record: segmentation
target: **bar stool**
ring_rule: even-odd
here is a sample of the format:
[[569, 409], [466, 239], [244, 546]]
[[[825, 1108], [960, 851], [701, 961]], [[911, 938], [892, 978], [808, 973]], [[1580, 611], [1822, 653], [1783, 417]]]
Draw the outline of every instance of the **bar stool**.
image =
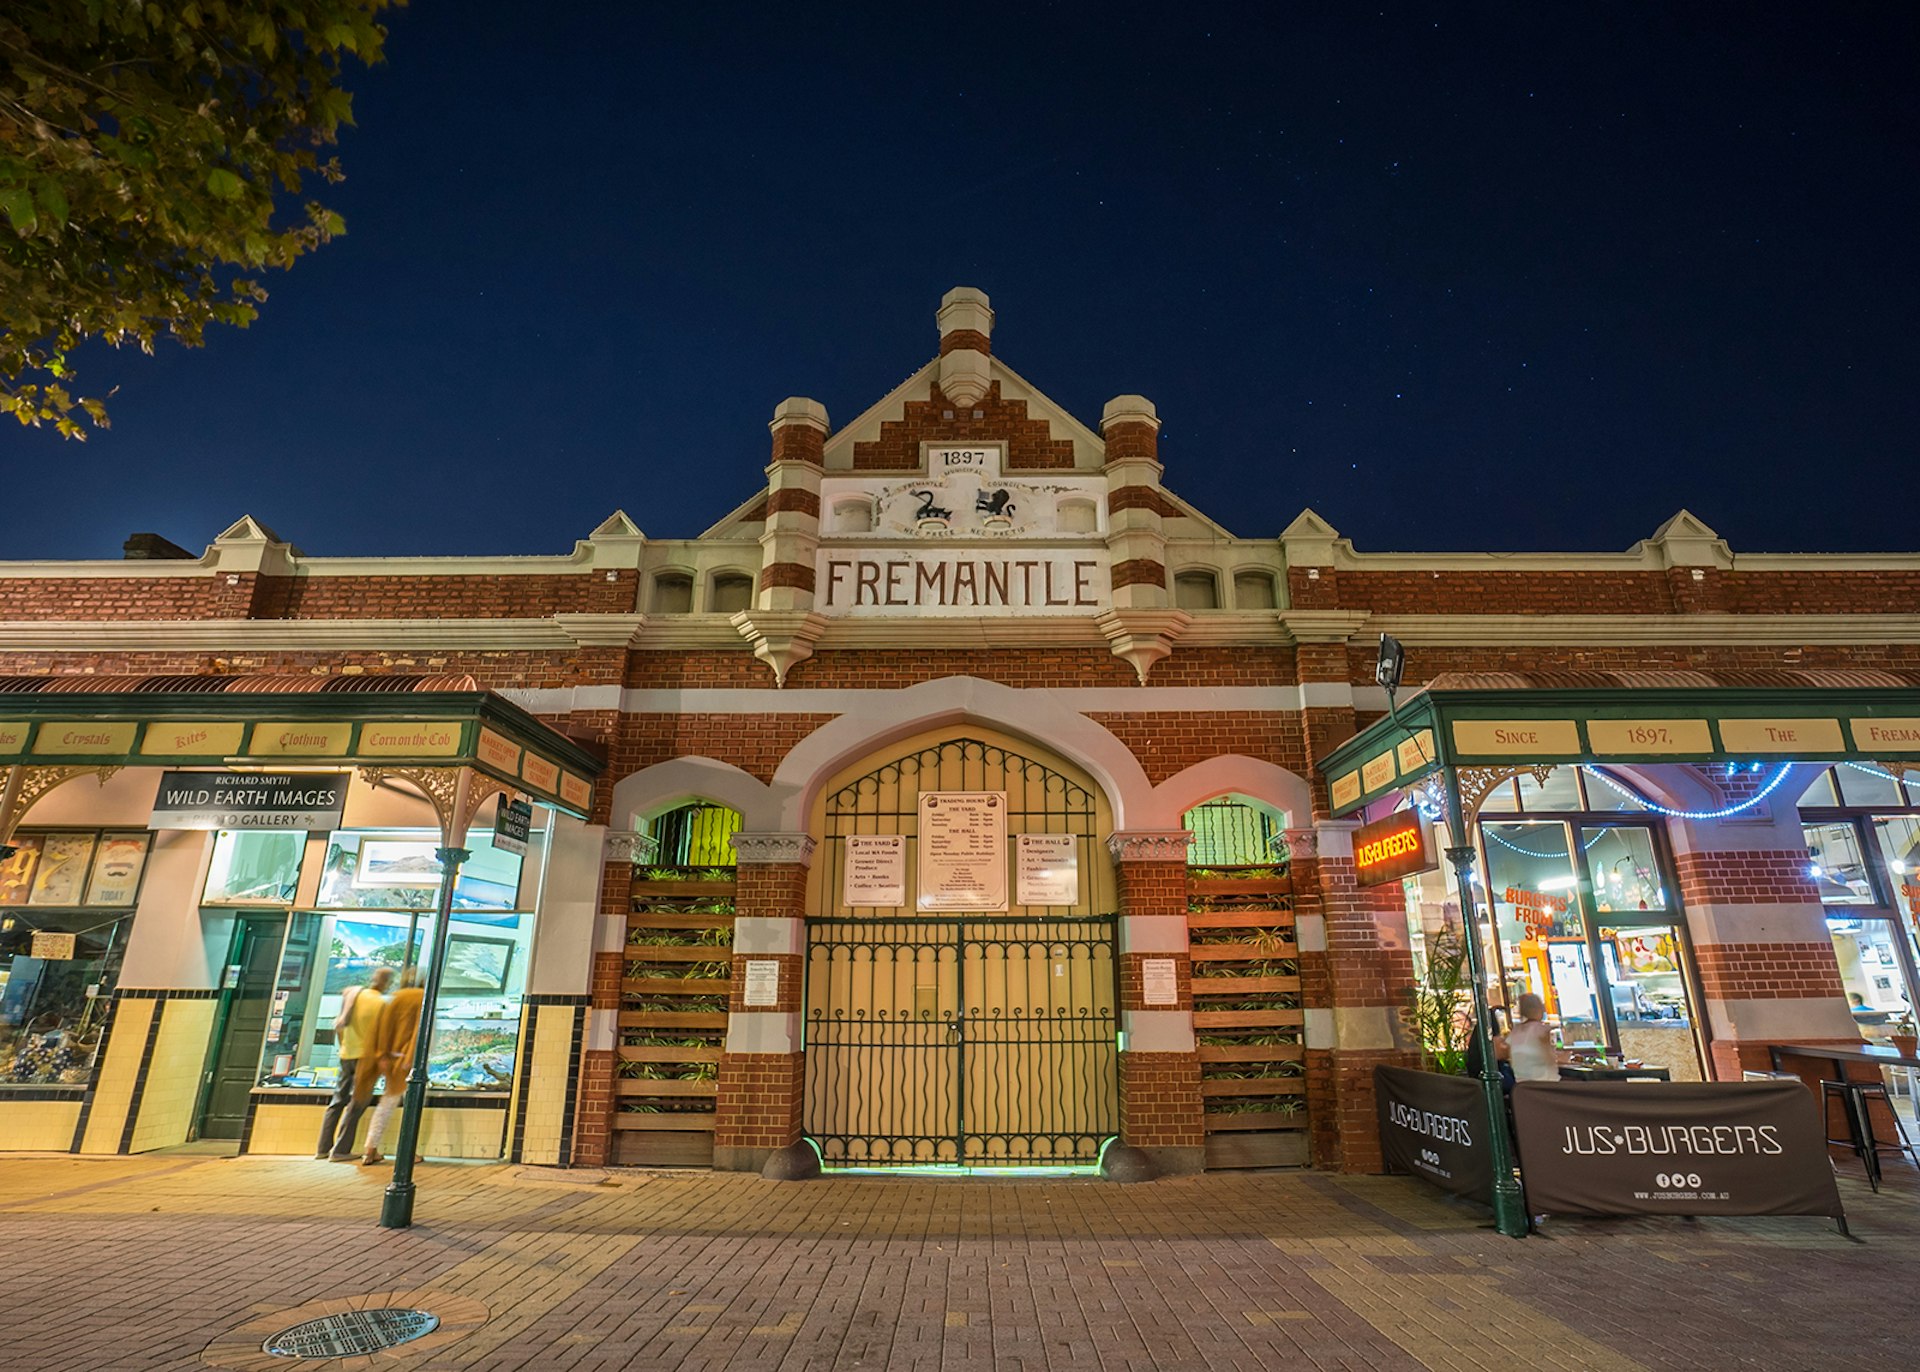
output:
[[[1828, 1135], [1824, 1141], [1830, 1146], [1848, 1146], [1861, 1158], [1871, 1187], [1877, 1194], [1881, 1173], [1879, 1155], [1884, 1152], [1909, 1155], [1920, 1167], [1920, 1156], [1907, 1136], [1882, 1081], [1826, 1081], [1822, 1082], [1823, 1118], [1827, 1123]], [[1868, 1107], [1874, 1099], [1886, 1104], [1899, 1141], [1878, 1141], [1873, 1131]], [[1847, 1137], [1835, 1137], [1831, 1131], [1831, 1105], [1836, 1099], [1841, 1103], [1847, 1120]]]

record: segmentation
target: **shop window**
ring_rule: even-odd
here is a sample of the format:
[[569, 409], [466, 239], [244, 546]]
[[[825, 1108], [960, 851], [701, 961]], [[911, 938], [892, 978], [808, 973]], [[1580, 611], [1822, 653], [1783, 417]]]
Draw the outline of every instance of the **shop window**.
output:
[[1606, 986], [1621, 1054], [1628, 1060], [1667, 1067], [1672, 1080], [1697, 1080], [1699, 1076], [1679, 932], [1672, 922], [1639, 922], [1599, 925], [1597, 932]]
[[294, 901], [307, 836], [304, 832], [222, 831], [217, 834], [209, 870], [203, 903], [208, 905], [283, 904]]
[[1913, 815], [1873, 816], [1870, 823], [1892, 887], [1897, 909], [1912, 920], [1916, 929], [1920, 931], [1920, 816]]
[[151, 840], [145, 832], [50, 831], [20, 833], [12, 841], [16, 851], [0, 865], [0, 1086], [83, 1084], [90, 1078]]
[[1095, 533], [1098, 529], [1098, 514], [1094, 502], [1084, 499], [1070, 498], [1061, 500], [1057, 507], [1057, 525], [1060, 532], [1072, 534]]
[[1797, 803], [1800, 808], [1833, 808], [1839, 804], [1831, 768], [1821, 768], [1814, 773], [1813, 778], [1805, 788]]
[[1174, 601], [1176, 607], [1185, 610], [1212, 610], [1218, 608], [1219, 602], [1217, 580], [1213, 573], [1204, 571], [1186, 571], [1176, 575], [1174, 579]]
[[1807, 875], [1817, 887], [1822, 903], [1828, 905], [1874, 905], [1876, 900], [1857, 829], [1851, 820], [1803, 824], [1808, 854]]
[[1584, 830], [1582, 840], [1596, 912], [1603, 915], [1637, 911], [1666, 911], [1668, 901], [1661, 869], [1654, 852], [1652, 833], [1641, 827], [1623, 826]]
[[751, 576], [735, 573], [722, 573], [714, 576], [711, 585], [709, 613], [731, 614], [752, 608], [754, 581]]
[[1882, 770], [1865, 764], [1844, 763], [1831, 770], [1846, 806], [1864, 808], [1898, 808], [1906, 804], [1899, 780]]
[[690, 576], [677, 573], [666, 573], [654, 576], [650, 604], [651, 612], [659, 614], [686, 614], [692, 612], [693, 582]]
[[1895, 921], [1882, 917], [1829, 917], [1827, 921], [1842, 982], [1854, 1021], [1864, 1038], [1882, 1040], [1893, 1032], [1894, 1024], [1912, 1012], [1915, 1003], [1898, 950], [1899, 933]]
[[[429, 830], [333, 833], [321, 890], [321, 909], [292, 913], [258, 1078], [264, 1087], [331, 1088], [338, 1080], [339, 1057], [332, 1027], [347, 988], [366, 984], [376, 968], [426, 964], [435, 954], [432, 937], [439, 877], [438, 840]], [[530, 907], [534, 863], [495, 849], [477, 832], [467, 842], [472, 855], [456, 885], [446, 958], [429, 1055], [429, 1085], [436, 1090], [504, 1090], [512, 1078], [524, 988], [535, 920]]]
[[1586, 938], [1567, 826], [1560, 823], [1487, 822], [1481, 825], [1488, 871], [1488, 896], [1511, 985], [1541, 995], [1565, 1046], [1600, 1046], [1602, 1039], [1596, 978]]
[[1515, 779], [1522, 813], [1547, 813], [1579, 811], [1584, 808], [1578, 778], [1578, 769], [1574, 767], [1555, 767], [1548, 774], [1547, 780], [1543, 783], [1530, 771], [1523, 772]]
[[1236, 609], [1247, 610], [1276, 609], [1275, 585], [1273, 577], [1266, 572], [1241, 572], [1234, 575], [1234, 604]]

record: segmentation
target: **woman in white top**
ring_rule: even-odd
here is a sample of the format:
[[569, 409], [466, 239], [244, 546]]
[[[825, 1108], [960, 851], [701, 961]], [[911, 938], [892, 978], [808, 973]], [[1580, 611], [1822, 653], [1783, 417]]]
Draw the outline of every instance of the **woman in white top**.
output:
[[1539, 994], [1525, 993], [1517, 999], [1518, 1021], [1507, 1036], [1510, 1064], [1516, 1081], [1559, 1081], [1558, 1058], [1550, 1031], [1544, 1022], [1545, 1006]]

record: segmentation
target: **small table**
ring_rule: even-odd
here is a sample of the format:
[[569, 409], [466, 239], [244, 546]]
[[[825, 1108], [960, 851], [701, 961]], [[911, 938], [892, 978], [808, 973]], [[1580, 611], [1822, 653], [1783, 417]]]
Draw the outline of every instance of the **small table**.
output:
[[1635, 1067], [1573, 1064], [1559, 1066], [1560, 1079], [1579, 1081], [1670, 1081], [1670, 1069], [1663, 1066], [1646, 1065]]

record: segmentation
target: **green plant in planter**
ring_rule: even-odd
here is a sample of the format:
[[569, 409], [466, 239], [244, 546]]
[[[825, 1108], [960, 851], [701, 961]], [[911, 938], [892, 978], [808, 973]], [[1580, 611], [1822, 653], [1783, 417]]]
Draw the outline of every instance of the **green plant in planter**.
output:
[[1423, 1066], [1428, 1070], [1457, 1075], [1465, 1071], [1466, 1032], [1459, 1011], [1468, 991], [1467, 948], [1459, 933], [1450, 926], [1444, 926], [1427, 938], [1426, 977], [1411, 988], [1408, 1006], [1401, 1011], [1401, 1019], [1420, 1046]]

